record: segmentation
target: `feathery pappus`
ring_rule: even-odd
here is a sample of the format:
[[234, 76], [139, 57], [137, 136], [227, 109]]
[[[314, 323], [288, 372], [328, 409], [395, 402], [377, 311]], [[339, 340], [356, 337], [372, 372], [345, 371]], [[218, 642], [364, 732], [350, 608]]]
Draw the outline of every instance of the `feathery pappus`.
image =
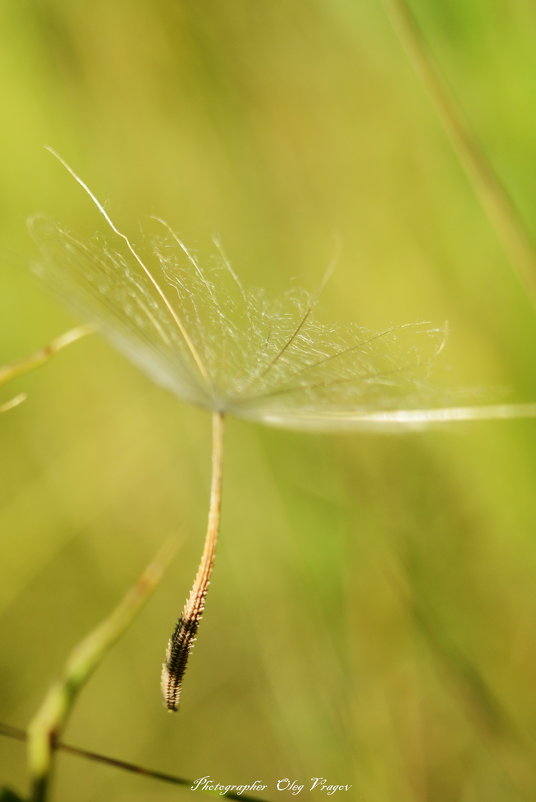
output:
[[314, 431], [397, 431], [451, 422], [536, 417], [536, 403], [462, 406], [443, 406], [426, 382], [429, 367], [445, 345], [446, 328], [424, 322], [396, 325], [374, 332], [354, 324], [326, 324], [317, 318], [318, 295], [295, 289], [272, 300], [263, 290], [244, 287], [217, 240], [211, 264], [203, 266], [170, 225], [158, 218], [153, 218], [154, 235], [142, 253], [116, 224], [88, 186], [57, 153], [51, 151], [84, 190], [106, 222], [108, 237], [99, 234], [89, 241], [80, 240], [65, 227], [40, 216], [32, 219], [30, 227], [42, 253], [37, 269], [78, 314], [96, 324], [112, 344], [151, 378], [181, 399], [211, 411], [213, 419], [213, 465], [209, 517], [203, 554], [193, 586], [168, 645], [161, 681], [165, 704], [171, 711], [178, 708], [182, 680], [203, 613], [213, 567], [220, 520], [224, 416], [231, 415], [267, 425]]

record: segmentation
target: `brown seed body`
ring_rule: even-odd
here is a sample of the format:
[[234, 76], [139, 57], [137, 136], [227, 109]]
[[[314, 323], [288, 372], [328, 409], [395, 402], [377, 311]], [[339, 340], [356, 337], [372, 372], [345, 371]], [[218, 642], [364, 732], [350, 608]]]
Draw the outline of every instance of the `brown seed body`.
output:
[[164, 702], [169, 711], [178, 711], [182, 682], [186, 670], [188, 658], [195, 642], [198, 629], [205, 607], [205, 602], [214, 563], [220, 520], [223, 446], [223, 413], [215, 412], [213, 418], [212, 480], [207, 530], [203, 554], [190, 594], [167, 645], [166, 657], [162, 667], [161, 686]]

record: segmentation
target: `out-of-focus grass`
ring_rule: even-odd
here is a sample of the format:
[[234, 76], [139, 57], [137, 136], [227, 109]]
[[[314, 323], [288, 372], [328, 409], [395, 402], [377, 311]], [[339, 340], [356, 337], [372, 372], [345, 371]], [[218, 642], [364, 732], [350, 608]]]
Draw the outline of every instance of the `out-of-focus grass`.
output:
[[79, 694], [103, 659], [137, 615], [149, 596], [157, 586], [173, 555], [173, 544], [168, 540], [159, 551], [135, 584], [131, 587], [107, 617], [75, 646], [66, 660], [61, 675], [48, 691], [41, 706], [29, 724], [27, 737], [28, 745], [28, 764], [32, 785], [31, 799], [35, 802], [43, 802], [49, 798], [55, 760], [62, 734]]
[[[353, 783], [352, 798], [374, 802], [531, 801], [536, 791], [536, 708], [533, 701], [534, 622], [534, 424], [519, 421], [403, 437], [313, 436], [263, 430], [233, 421], [228, 428], [222, 536], [206, 618], [185, 682], [183, 708], [177, 718], [163, 713], [157, 689], [162, 650], [199, 558], [208, 497], [210, 426], [207, 416], [177, 404], [96, 339], [80, 343], [42, 371], [23, 379], [29, 402], [0, 419], [1, 719], [25, 727], [69, 649], [114, 600], [152, 544], [175, 530], [183, 543], [179, 565], [87, 688], [67, 732], [70, 742], [180, 774], [237, 782], [325, 776], [334, 783]], [[452, 336], [436, 372], [441, 383], [511, 389], [511, 398], [535, 399], [533, 349], [536, 327], [532, 311], [379, 4], [350, 2], [98, 2], [8, 0], [0, 6], [0, 85], [6, 116], [0, 131], [1, 364], [29, 352], [73, 322], [26, 270], [35, 254], [24, 225], [28, 214], [43, 210], [84, 231], [97, 223], [86, 199], [41, 148], [50, 143], [71, 161], [132, 233], [151, 212], [170, 220], [193, 246], [217, 230], [244, 280], [278, 289], [293, 279], [316, 288], [338, 233], [344, 250], [323, 300], [325, 316], [376, 326], [421, 319], [450, 320]], [[442, 2], [412, 4], [474, 129], [529, 225], [535, 185], [529, 176], [535, 123], [529, 99], [534, 10], [522, 3]], [[55, 799], [157, 801], [189, 795], [62, 756]], [[21, 746], [0, 740], [1, 776], [12, 785], [24, 784]]]

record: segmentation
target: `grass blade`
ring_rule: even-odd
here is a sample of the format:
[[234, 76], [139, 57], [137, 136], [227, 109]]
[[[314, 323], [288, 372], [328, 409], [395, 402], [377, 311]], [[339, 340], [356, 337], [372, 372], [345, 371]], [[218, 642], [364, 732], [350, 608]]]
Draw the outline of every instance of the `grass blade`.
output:
[[477, 195], [500, 239], [507, 256], [536, 304], [536, 253], [533, 243], [520, 214], [500, 179], [471, 130], [442, 76], [407, 0], [385, 0], [389, 15], [400, 39], [414, 67], [426, 87], [440, 119], [461, 163], [473, 185]]
[[28, 731], [28, 761], [32, 782], [32, 802], [43, 802], [47, 799], [54, 759], [59, 739], [78, 694], [108, 651], [129, 626], [160, 580], [174, 552], [169, 541], [163, 546], [135, 584], [128, 591], [110, 615], [74, 648], [67, 660], [62, 675], [49, 691], [36, 715], [30, 723]]

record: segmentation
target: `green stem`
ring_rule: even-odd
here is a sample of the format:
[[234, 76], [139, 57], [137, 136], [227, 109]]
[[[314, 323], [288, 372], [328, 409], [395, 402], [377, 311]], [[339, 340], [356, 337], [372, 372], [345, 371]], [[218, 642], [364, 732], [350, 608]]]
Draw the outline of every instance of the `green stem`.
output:
[[133, 587], [126, 594], [109, 616], [83, 640], [77, 645], [68, 658], [61, 676], [48, 692], [41, 707], [30, 723], [28, 731], [28, 761], [32, 784], [31, 802], [46, 802], [54, 763], [54, 758], [60, 736], [79, 692], [107, 652], [127, 628], [158, 583], [174, 552], [169, 541], [164, 545]]

